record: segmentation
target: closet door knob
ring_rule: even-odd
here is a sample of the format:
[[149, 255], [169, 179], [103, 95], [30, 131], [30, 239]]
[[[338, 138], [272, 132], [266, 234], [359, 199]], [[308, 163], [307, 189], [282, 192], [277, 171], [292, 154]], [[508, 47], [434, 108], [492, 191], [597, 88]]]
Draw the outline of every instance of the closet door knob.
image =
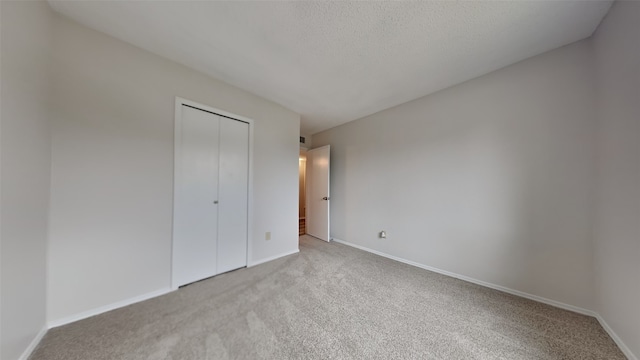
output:
[[213, 202], [214, 204], [218, 204], [218, 200], [214, 200]]

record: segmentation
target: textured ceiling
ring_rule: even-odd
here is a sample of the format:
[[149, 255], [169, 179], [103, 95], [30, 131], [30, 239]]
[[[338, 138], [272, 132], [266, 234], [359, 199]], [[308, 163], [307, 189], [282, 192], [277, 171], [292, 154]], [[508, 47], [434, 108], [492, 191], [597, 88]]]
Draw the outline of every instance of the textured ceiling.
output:
[[302, 115], [301, 133], [311, 134], [420, 97], [591, 35], [611, 5], [611, 1], [498, 1], [356, 2], [298, 1], [287, 2], [189, 1], [80, 1], [49, 0], [55, 10], [90, 27], [205, 73], [280, 104]]

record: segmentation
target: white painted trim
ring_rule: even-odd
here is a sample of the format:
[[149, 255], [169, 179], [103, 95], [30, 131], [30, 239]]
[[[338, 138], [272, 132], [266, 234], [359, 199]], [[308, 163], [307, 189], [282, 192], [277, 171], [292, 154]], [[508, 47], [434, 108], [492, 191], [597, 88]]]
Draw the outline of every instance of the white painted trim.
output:
[[248, 202], [247, 225], [247, 246], [246, 263], [248, 268], [253, 254], [253, 248], [252, 248], [254, 232], [253, 222], [254, 212], [254, 204], [253, 200], [254, 196], [253, 175], [254, 163], [254, 130], [255, 128], [252, 120], [250, 120], [249, 133], [249, 157], [248, 166], [249, 166], [248, 173]]
[[285, 253], [267, 258], [262, 259], [251, 263], [247, 265], [248, 268], [251, 267], [255, 266], [268, 262], [287, 256], [299, 253], [299, 249], [296, 249], [296, 250]]
[[179, 286], [175, 280], [174, 269], [175, 255], [175, 246], [174, 242], [175, 232], [174, 220], [175, 216], [176, 190], [175, 192], [176, 184], [180, 183], [180, 174], [175, 170], [180, 168], [181, 151], [182, 105], [186, 105], [209, 112], [224, 116], [245, 122], [249, 124], [248, 177], [248, 191], [247, 232], [247, 245], [246, 264], [249, 265], [252, 254], [253, 225], [253, 166], [254, 162], [253, 158], [254, 146], [254, 120], [219, 109], [176, 96], [175, 103], [174, 128], [174, 176], [173, 191], [172, 224], [171, 259], [170, 286], [172, 290], [177, 290]]
[[175, 244], [174, 240], [176, 231], [175, 226], [176, 188], [176, 184], [181, 183], [181, 173], [176, 170], [180, 168], [179, 159], [181, 158], [182, 142], [181, 126], [182, 122], [182, 105], [184, 99], [176, 97], [175, 102], [174, 129], [174, 157], [172, 196], [172, 212], [171, 214], [172, 218], [171, 222], [172, 230], [171, 236], [170, 273], [169, 283], [172, 290], [178, 290], [178, 285], [175, 279], [175, 271], [174, 267], [175, 259]]
[[630, 360], [640, 360], [626, 345], [608, 324], [600, 314], [594, 311], [567, 304], [535, 295], [512, 289], [502, 286], [490, 283], [462, 275], [443, 270], [391, 255], [359, 245], [355, 244], [336, 238], [332, 238], [333, 241], [381, 256], [423, 269], [441, 274], [507, 293], [539, 302], [550, 305], [555, 307], [585, 315], [595, 317], [626, 357]]
[[231, 118], [249, 123], [252, 126], [254, 122], [252, 119], [245, 117], [229, 112], [216, 108], [193, 101], [180, 97], [176, 97], [176, 105], [178, 105], [176, 111], [177, 115], [178, 109], [181, 111], [180, 105], [185, 105], [197, 108], [202, 110]]
[[333, 241], [365, 251], [423, 269], [472, 283], [521, 297], [550, 305], [559, 308], [590, 316], [596, 317], [599, 315], [596, 312], [586, 309], [542, 297], [502, 286], [480, 280], [451, 272], [426, 265], [391, 255], [375, 250], [339, 239], [335, 238], [332, 238]]
[[[439, 269], [394, 256], [365, 247], [344, 241], [333, 237], [331, 240], [336, 242], [410, 265], [480, 285], [550, 305], [567, 310], [595, 317], [601, 325], [614, 341], [629, 360], [639, 360], [606, 322], [601, 315], [593, 311], [570, 305], [508, 288]], [[49, 322], [48, 327], [44, 327], [25, 350], [19, 360], [26, 360], [35, 349], [49, 329], [67, 324], [96, 315], [162, 295], [173, 291], [170, 287], [98, 308], [65, 318]], [[299, 253], [299, 249], [264, 259], [248, 264], [247, 267], [252, 267], [287, 256]]]
[[630, 360], [639, 360], [637, 356], [635, 356], [632, 352], [620, 338], [606, 322], [600, 314], [596, 314], [596, 318], [600, 324], [618, 346], [625, 356]]
[[107, 305], [86, 311], [67, 317], [60, 319], [51, 321], [47, 324], [49, 329], [61, 326], [97, 315], [143, 301], [163, 295], [173, 291], [171, 288], [164, 288], [159, 290], [158, 290], [128, 299], [120, 301]]
[[34, 338], [29, 345], [18, 359], [19, 360], [27, 360], [38, 345], [47, 332], [48, 329], [45, 325], [38, 333]]

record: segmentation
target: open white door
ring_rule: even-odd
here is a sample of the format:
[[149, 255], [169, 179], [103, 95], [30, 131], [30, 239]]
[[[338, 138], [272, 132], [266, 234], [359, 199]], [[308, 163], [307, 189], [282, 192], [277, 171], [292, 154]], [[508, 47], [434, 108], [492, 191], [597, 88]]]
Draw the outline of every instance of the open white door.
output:
[[307, 175], [306, 218], [307, 234], [326, 241], [330, 241], [330, 208], [329, 204], [330, 200], [330, 145], [329, 145], [307, 151]]

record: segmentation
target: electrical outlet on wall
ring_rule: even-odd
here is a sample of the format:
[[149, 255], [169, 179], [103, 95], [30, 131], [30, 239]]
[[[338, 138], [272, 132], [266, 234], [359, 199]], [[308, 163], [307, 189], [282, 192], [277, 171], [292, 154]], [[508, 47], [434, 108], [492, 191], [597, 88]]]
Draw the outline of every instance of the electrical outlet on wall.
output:
[[265, 240], [271, 240], [271, 232], [266, 232], [265, 235]]

